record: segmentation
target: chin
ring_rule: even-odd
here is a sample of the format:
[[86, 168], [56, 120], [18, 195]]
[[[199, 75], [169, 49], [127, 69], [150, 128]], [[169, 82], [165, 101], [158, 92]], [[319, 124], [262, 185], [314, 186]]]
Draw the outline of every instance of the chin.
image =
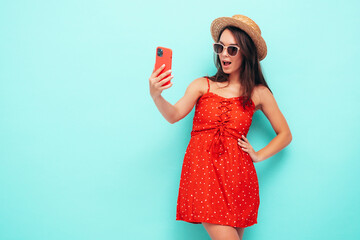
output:
[[225, 73], [230, 75], [231, 74], [237, 71], [239, 71], [239, 67], [238, 69], [234, 69], [234, 67], [233, 67], [229, 69], [224, 69], [222, 66], [222, 71]]
[[231, 74], [233, 72], [229, 69], [224, 70], [222, 67], [223, 72], [227, 74]]

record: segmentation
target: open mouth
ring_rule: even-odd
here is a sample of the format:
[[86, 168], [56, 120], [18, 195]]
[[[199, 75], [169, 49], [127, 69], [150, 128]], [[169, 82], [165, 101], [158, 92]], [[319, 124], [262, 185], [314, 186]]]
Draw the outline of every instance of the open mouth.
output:
[[226, 66], [228, 66], [232, 63], [228, 61], [227, 61], [223, 61], [223, 65]]

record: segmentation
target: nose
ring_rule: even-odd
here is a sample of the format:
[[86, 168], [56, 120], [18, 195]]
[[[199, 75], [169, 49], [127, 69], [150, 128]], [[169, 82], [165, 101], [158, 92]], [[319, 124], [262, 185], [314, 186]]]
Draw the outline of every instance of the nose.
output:
[[224, 47], [224, 49], [221, 54], [222, 57], [225, 58], [223, 57], [228, 57], [229, 56], [227, 51], [227, 47]]

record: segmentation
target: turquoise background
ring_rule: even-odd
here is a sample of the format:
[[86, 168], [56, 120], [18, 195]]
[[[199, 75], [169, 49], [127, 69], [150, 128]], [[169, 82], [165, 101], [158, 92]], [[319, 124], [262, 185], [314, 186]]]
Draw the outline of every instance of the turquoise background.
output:
[[[293, 139], [289, 146], [276, 155], [262, 162], [255, 164], [260, 184], [260, 203], [258, 223], [245, 230], [244, 239], [293, 239], [360, 239], [359, 226], [360, 203], [359, 110], [360, 90], [358, 70], [360, 49], [359, 42], [360, 32], [359, 1], [209, 1], [82, 1], [78, 0], [58, 1], [51, 0], [25, 1], [1, 0], [0, 8], [0, 240], [158, 239], [210, 239], [202, 226], [175, 220], [177, 196], [183, 159], [190, 135], [194, 110], [184, 119], [174, 124], [169, 124], [158, 111], [150, 96], [148, 81], [154, 65], [156, 46], [163, 46], [173, 48], [173, 86], [162, 94], [172, 105], [182, 97], [188, 84], [197, 77], [215, 73], [211, 44], [210, 23], [217, 17], [243, 14], [252, 18], [260, 27], [268, 48], [268, 56], [261, 62], [265, 77], [292, 131]], [[248, 138], [255, 150], [263, 148], [276, 135], [262, 111], [255, 114]]]

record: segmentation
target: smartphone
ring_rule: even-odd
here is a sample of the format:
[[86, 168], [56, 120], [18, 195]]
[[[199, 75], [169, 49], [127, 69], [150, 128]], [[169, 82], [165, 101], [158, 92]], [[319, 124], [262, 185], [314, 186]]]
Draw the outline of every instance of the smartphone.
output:
[[[165, 64], [165, 68], [160, 72], [158, 76], [164, 72], [165, 72], [171, 69], [172, 63], [172, 51], [170, 48], [160, 47], [160, 46], [156, 48], [156, 55], [155, 70], [162, 66], [164, 64]], [[171, 80], [166, 83], [161, 86], [164, 86], [170, 84], [170, 83]], [[169, 75], [165, 77], [168, 77], [172, 74]]]

